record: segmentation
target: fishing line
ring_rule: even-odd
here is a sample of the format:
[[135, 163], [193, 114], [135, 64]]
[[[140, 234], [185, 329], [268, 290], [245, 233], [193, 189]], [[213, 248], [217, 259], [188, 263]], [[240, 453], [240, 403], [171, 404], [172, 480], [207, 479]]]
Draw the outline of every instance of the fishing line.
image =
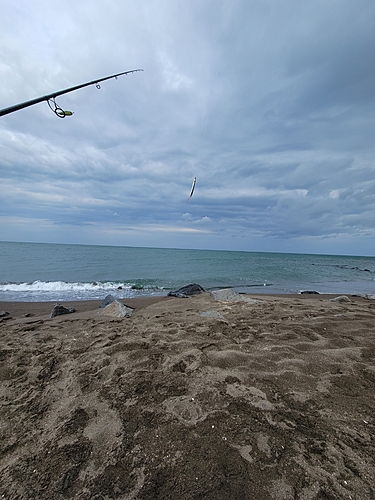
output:
[[25, 148], [25, 151], [29, 149], [39, 138], [38, 136], [30, 145]]

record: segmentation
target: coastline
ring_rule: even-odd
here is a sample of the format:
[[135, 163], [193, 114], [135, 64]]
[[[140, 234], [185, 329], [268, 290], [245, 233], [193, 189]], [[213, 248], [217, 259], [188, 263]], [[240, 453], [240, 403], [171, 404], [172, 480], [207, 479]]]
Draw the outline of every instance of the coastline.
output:
[[[62, 317], [67, 318], [74, 318], [83, 313], [95, 312], [100, 306], [103, 300], [81, 300], [59, 301], [8, 301], [0, 300], [0, 311], [6, 311], [14, 319], [25, 317], [42, 316], [46, 316], [50, 315], [55, 304], [60, 304], [67, 308], [71, 307], [75, 309], [75, 312]], [[286, 294], [276, 293], [253, 293], [249, 294], [240, 292], [240, 295], [258, 300], [269, 298], [277, 298], [292, 301], [296, 299], [305, 300], [330, 300], [343, 294], [332, 294], [310, 293], [294, 294], [290, 293]], [[158, 296], [145, 296], [133, 298], [120, 298], [116, 299], [125, 305], [138, 310], [166, 300], [171, 300], [171, 297], [164, 295]], [[347, 295], [352, 300], [357, 298], [367, 300], [365, 295]], [[182, 301], [187, 299], [178, 299]]]
[[189, 283], [198, 283], [207, 291], [225, 288], [232, 288], [241, 293], [254, 294], [297, 294], [305, 290], [315, 290], [321, 294], [375, 294], [375, 257], [266, 253], [221, 251], [87, 246], [50, 244], [0, 243], [2, 258], [0, 265], [0, 300], [11, 301], [52, 301], [99, 300], [110, 294], [119, 299], [164, 295]]
[[[14, 319], [18, 318], [36, 316], [49, 316], [51, 313], [55, 304], [60, 304], [66, 307], [73, 307], [77, 312], [63, 316], [73, 318], [82, 313], [87, 313], [99, 310], [102, 300], [76, 300], [74, 301], [50, 301], [46, 302], [4, 301], [0, 301], [0, 311], [6, 311]], [[152, 297], [146, 297], [123, 299], [116, 299], [132, 308], [141, 309], [167, 298], [163, 296], [154, 296]]]
[[8, 310], [11, 317], [0, 321], [0, 429], [1, 433], [0, 494], [6, 498], [24, 500], [123, 498], [142, 500], [179, 498], [186, 500], [199, 498], [245, 500], [256, 498], [271, 500], [302, 498], [311, 500], [352, 498], [368, 500], [375, 496], [375, 400], [375, 300], [349, 295], [346, 302], [333, 301], [336, 295], [243, 295], [240, 300], [215, 300], [208, 292], [188, 298], [154, 297], [120, 300], [134, 309], [130, 317], [120, 318], [97, 316], [101, 301], [60, 302], [66, 307], [76, 307], [76, 313], [49, 318], [55, 302], [0, 302], [0, 309]]

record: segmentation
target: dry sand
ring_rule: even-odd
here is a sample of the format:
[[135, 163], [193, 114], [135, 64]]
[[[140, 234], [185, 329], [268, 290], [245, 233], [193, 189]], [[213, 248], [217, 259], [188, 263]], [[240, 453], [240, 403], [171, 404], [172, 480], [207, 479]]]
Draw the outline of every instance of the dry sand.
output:
[[76, 313], [49, 319], [54, 304], [0, 303], [12, 316], [0, 322], [0, 403], [0, 499], [152, 500], [164, 499], [255, 500], [288, 500], [375, 499], [375, 300], [349, 296], [350, 302], [331, 302], [332, 296], [258, 296], [256, 301], [220, 302], [206, 293], [189, 299], [161, 298], [122, 301], [135, 309], [130, 318], [115, 319], [98, 315], [99, 302], [62, 303], [77, 308]]

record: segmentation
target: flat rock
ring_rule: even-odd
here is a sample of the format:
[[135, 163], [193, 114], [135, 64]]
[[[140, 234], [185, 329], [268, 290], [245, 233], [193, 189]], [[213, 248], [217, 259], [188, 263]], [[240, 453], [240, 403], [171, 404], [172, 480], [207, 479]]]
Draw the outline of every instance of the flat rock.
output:
[[231, 302], [245, 302], [249, 304], [256, 304], [262, 301], [249, 297], [245, 294], [241, 294], [232, 289], [220, 289], [222, 290], [217, 290], [210, 292], [210, 295], [216, 300]]
[[189, 284], [175, 291], [170, 292], [169, 291], [168, 296], [172, 296], [180, 298], [187, 298], [190, 296], [196, 295], [202, 293], [206, 292], [205, 291], [199, 284]]
[[242, 301], [243, 301], [249, 304], [257, 304], [263, 301], [249, 297], [245, 294], [241, 294]]
[[339, 296], [329, 300], [332, 302], [351, 302], [349, 298], [347, 296], [343, 295], [344, 296]]
[[208, 310], [210, 311], [205, 311], [200, 313], [200, 316], [214, 319], [219, 319], [227, 323], [228, 322], [226, 318], [220, 313], [218, 311], [212, 310]]
[[210, 292], [211, 295], [215, 300], [226, 301], [236, 302], [243, 301], [242, 297], [239, 293], [232, 289], [219, 289], [221, 290], [217, 290]]

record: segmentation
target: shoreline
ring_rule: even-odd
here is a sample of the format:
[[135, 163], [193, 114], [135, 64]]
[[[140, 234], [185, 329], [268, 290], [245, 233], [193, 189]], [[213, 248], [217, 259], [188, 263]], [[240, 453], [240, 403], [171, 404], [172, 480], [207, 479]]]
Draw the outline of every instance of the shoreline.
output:
[[[0, 311], [6, 311], [13, 319], [25, 317], [43, 316], [50, 315], [55, 304], [60, 304], [66, 307], [73, 307], [76, 311], [67, 315], [59, 316], [59, 318], [64, 317], [74, 317], [81, 313], [87, 313], [98, 310], [104, 298], [101, 300], [84, 300], [62, 301], [41, 301], [37, 302], [13, 301], [0, 301]], [[141, 309], [168, 298], [164, 296], [156, 296], [154, 297], [147, 297], [123, 299], [116, 299], [124, 304], [135, 309]]]
[[[67, 308], [72, 307], [76, 312], [65, 315], [59, 316], [60, 319], [75, 318], [91, 312], [96, 312], [104, 299], [100, 300], [83, 300], [61, 301], [8, 301], [0, 300], [0, 311], [6, 311], [10, 315], [2, 319], [17, 319], [31, 317], [49, 316], [57, 303]], [[288, 294], [268, 293], [250, 294], [241, 293], [240, 295], [259, 301], [266, 300], [271, 298], [284, 299], [288, 301], [294, 301], [297, 299], [305, 301], [329, 300], [342, 295], [346, 295], [350, 300], [357, 299], [370, 300], [365, 295], [305, 293], [295, 294], [290, 293]], [[125, 305], [137, 310], [143, 309], [151, 305], [168, 300], [177, 299], [173, 297], [162, 295], [164, 296], [146, 296], [134, 298], [120, 298], [116, 299]], [[191, 300], [191, 298], [176, 298], [181, 301]]]
[[[375, 280], [370, 281], [358, 281], [350, 282], [346, 281], [338, 282], [310, 283], [300, 284], [275, 284], [264, 286], [240, 286], [236, 285], [208, 287], [203, 287], [207, 293], [228, 289], [240, 294], [252, 296], [294, 296], [307, 295], [332, 296], [336, 295], [361, 296], [371, 296], [375, 297]], [[27, 293], [25, 291], [17, 292], [10, 290], [0, 292], [0, 303], [42, 303], [46, 302], [53, 303], [68, 303], [73, 302], [77, 303], [101, 301], [109, 294], [114, 296], [117, 300], [126, 301], [157, 299], [168, 297], [168, 293], [178, 289], [179, 287], [166, 289], [162, 292], [132, 294], [122, 293], [119, 289], [103, 290], [92, 295], [88, 294], [76, 295], [75, 292], [71, 293], [64, 291], [60, 294], [56, 292], [41, 294], [36, 291], [31, 291]]]

